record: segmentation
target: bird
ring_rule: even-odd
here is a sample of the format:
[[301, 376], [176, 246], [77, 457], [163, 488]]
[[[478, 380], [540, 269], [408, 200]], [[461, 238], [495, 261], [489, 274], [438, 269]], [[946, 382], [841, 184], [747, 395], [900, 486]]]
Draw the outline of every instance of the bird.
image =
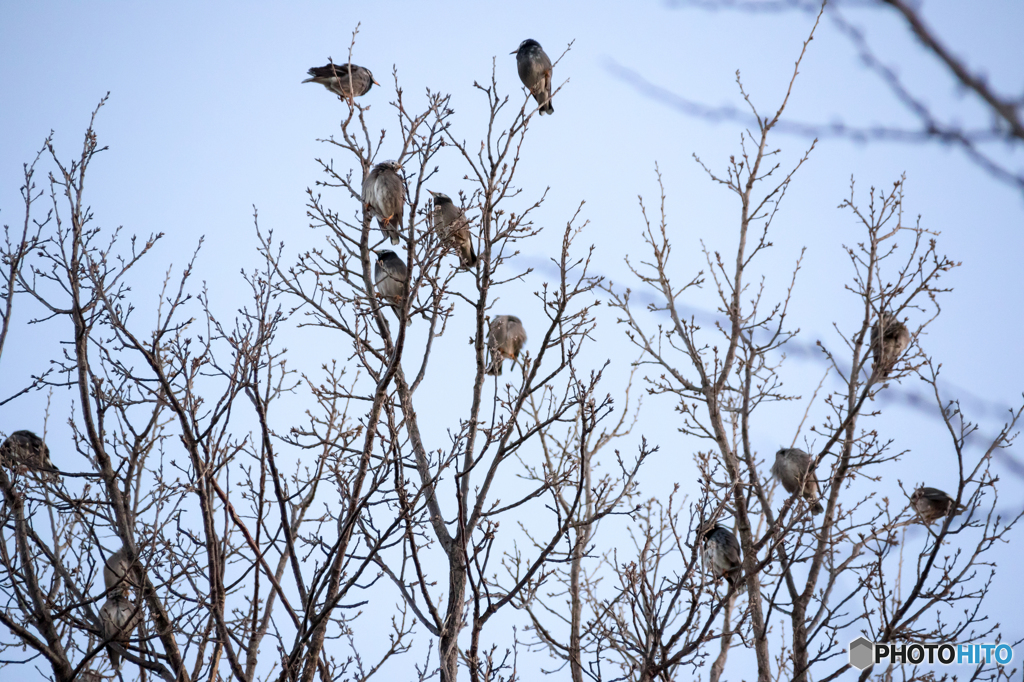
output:
[[375, 85], [381, 85], [374, 79], [370, 70], [364, 67], [352, 64], [339, 64], [329, 63], [325, 66], [309, 68], [308, 73], [311, 77], [301, 82], [303, 83], [312, 82], [320, 84], [345, 99], [366, 94]]
[[[392, 250], [381, 250], [376, 252], [377, 260], [374, 269], [374, 278], [377, 291], [381, 298], [391, 306], [399, 320], [401, 319], [400, 308], [408, 275], [406, 264]], [[411, 322], [411, 318], [407, 323]]]
[[403, 180], [398, 172], [402, 167], [395, 161], [385, 161], [373, 167], [363, 180], [362, 201], [367, 211], [378, 219], [378, 224], [385, 235], [390, 237], [392, 245], [399, 244], [402, 227], [406, 192]]
[[451, 199], [445, 194], [428, 190], [434, 199], [434, 209], [431, 217], [433, 225], [443, 243], [448, 247], [457, 249], [461, 267], [466, 268], [475, 268], [477, 264], [477, 258], [473, 245], [472, 237], [468, 228], [468, 222], [462, 209], [455, 206]]
[[104, 567], [103, 573], [105, 586], [108, 591], [113, 591], [124, 587], [130, 566], [126, 554], [126, 549], [123, 547], [107, 558]]
[[517, 55], [517, 66], [519, 75], [523, 83], [532, 93], [540, 108], [540, 115], [553, 114], [554, 110], [551, 101], [552, 63], [540, 44], [536, 40], [528, 39], [523, 41], [517, 49], [509, 54]]
[[53, 469], [49, 454], [49, 450], [42, 439], [33, 432], [28, 430], [20, 430], [12, 433], [0, 446], [0, 463], [4, 466], [47, 471]]
[[[138, 624], [140, 619], [136, 607], [119, 588], [113, 592], [103, 605], [99, 614], [99, 619], [101, 627], [101, 635], [106, 642], [116, 642], [126, 647], [130, 639], [130, 634]], [[115, 669], [120, 669], [120, 655], [108, 644], [107, 651], [111, 663]]]
[[957, 506], [954, 499], [942, 490], [929, 487], [920, 487], [912, 494], [910, 500], [911, 505], [925, 524], [929, 525], [941, 518], [948, 515], [959, 515], [963, 510], [963, 505]]
[[721, 524], [708, 524], [701, 527], [700, 531], [703, 541], [703, 556], [705, 564], [716, 578], [724, 577], [730, 586], [741, 592], [745, 590], [745, 584], [743, 580], [740, 553], [740, 545], [733, 533]]
[[799, 448], [782, 448], [776, 454], [776, 460], [771, 469], [771, 473], [783, 486], [786, 491], [791, 494], [796, 493], [798, 489], [802, 490], [802, 497], [812, 504], [811, 511], [816, 515], [824, 511], [819, 501], [819, 489], [814, 465], [811, 456]]
[[502, 374], [503, 359], [510, 358], [514, 363], [527, 339], [527, 335], [519, 318], [512, 315], [498, 315], [490, 322], [488, 337], [488, 349], [491, 355], [491, 362], [485, 373], [489, 375], [498, 376]]
[[910, 343], [910, 334], [906, 326], [892, 314], [888, 312], [882, 312], [871, 332], [871, 346], [874, 357], [874, 372], [876, 376], [887, 378], [892, 371], [897, 361], [906, 350]]

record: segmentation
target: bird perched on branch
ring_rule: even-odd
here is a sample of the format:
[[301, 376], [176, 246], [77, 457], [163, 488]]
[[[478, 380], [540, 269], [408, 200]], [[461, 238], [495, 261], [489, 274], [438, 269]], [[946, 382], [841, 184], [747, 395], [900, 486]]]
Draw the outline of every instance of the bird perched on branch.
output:
[[128, 578], [130, 565], [127, 559], [126, 553], [126, 549], [123, 547], [116, 552], [108, 557], [105, 563], [103, 573], [105, 586], [108, 591], [122, 590], [127, 586], [126, 579]]
[[552, 82], [552, 63], [538, 42], [532, 39], [527, 39], [520, 44], [519, 48], [511, 53], [516, 55], [518, 72], [524, 85], [529, 89], [539, 106], [540, 115], [553, 114], [553, 107], [551, 103]]
[[364, 67], [352, 64], [338, 64], [330, 63], [324, 66], [309, 68], [308, 73], [311, 77], [301, 82], [303, 83], [312, 82], [320, 84], [344, 99], [364, 95], [371, 89], [374, 84], [381, 85], [374, 79], [370, 70]]
[[477, 258], [473, 245], [472, 237], [468, 228], [468, 221], [462, 209], [456, 206], [448, 196], [442, 193], [428, 190], [434, 199], [434, 209], [431, 215], [432, 226], [444, 244], [449, 248], [456, 250], [459, 256], [461, 268], [475, 268], [477, 264]]
[[[392, 250], [381, 250], [376, 252], [377, 256], [377, 261], [374, 268], [374, 276], [376, 289], [381, 298], [391, 306], [399, 320], [401, 319], [401, 309], [407, 277], [407, 266]], [[407, 323], [411, 322], [411, 317]]]
[[20, 430], [11, 434], [0, 446], [0, 464], [9, 468], [14, 467], [47, 472], [54, 469], [49, 456], [49, 450], [42, 439], [30, 430]]
[[372, 216], [376, 216], [382, 232], [391, 239], [393, 245], [399, 244], [403, 220], [406, 191], [403, 179], [399, 174], [401, 167], [396, 161], [385, 161], [373, 167], [364, 179], [362, 191], [362, 200], [365, 208]]
[[718, 523], [701, 526], [700, 533], [703, 543], [703, 555], [705, 566], [709, 568], [716, 578], [724, 577], [730, 586], [741, 592], [745, 590], [745, 584], [742, 574], [742, 566], [739, 543], [731, 531]]
[[898, 360], [910, 345], [910, 334], [906, 326], [889, 312], [882, 312], [872, 329], [870, 342], [874, 357], [874, 374], [885, 379], [889, 376]]
[[[116, 642], [126, 647], [131, 637], [131, 633], [138, 625], [140, 621], [140, 615], [136, 606], [118, 589], [112, 593], [100, 610], [99, 617], [101, 628], [101, 635], [106, 642]], [[114, 668], [120, 669], [120, 655], [113, 647], [108, 645], [107, 650], [108, 656]]]
[[942, 490], [929, 487], [920, 487], [911, 495], [910, 502], [912, 507], [927, 526], [939, 519], [948, 515], [959, 515], [963, 510], [963, 506], [956, 506], [955, 500]]
[[812, 504], [811, 510], [814, 515], [823, 513], [823, 508], [819, 501], [819, 489], [812, 457], [799, 448], [779, 449], [776, 455], [776, 460], [771, 469], [771, 473], [783, 486], [788, 493], [793, 494], [800, 490], [802, 497]]
[[488, 349], [491, 355], [491, 362], [485, 373], [499, 377], [502, 373], [503, 362], [507, 357], [515, 363], [520, 352], [527, 339], [525, 330], [519, 318], [511, 315], [498, 315], [490, 322], [488, 337]]

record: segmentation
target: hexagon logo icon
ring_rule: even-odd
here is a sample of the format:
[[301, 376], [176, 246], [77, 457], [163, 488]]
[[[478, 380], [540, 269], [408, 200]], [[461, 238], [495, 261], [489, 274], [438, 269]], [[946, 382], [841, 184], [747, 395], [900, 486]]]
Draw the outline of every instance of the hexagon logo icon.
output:
[[873, 650], [874, 646], [872, 642], [861, 636], [851, 642], [848, 647], [849, 661], [852, 666], [862, 671], [873, 664]]

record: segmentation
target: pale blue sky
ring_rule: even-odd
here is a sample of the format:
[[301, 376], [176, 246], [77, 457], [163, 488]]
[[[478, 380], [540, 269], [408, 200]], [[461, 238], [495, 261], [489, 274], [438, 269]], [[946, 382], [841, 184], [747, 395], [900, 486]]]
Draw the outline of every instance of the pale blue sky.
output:
[[[169, 236], [150, 259], [150, 278], [133, 282], [138, 301], [153, 301], [166, 267], [183, 265], [201, 236], [207, 238], [196, 271], [209, 285], [214, 309], [230, 315], [247, 291], [237, 272], [257, 266], [252, 208], [293, 254], [318, 242], [306, 219], [305, 190], [320, 178], [313, 158], [333, 156], [340, 166], [349, 162], [316, 139], [335, 134], [342, 105], [321, 86], [300, 84], [308, 67], [345, 59], [352, 29], [362, 22], [353, 61], [369, 67], [383, 86], [368, 93], [373, 129], [392, 125], [393, 64], [408, 101], [420, 102], [425, 87], [451, 93], [457, 134], [471, 141], [481, 133], [482, 101], [471, 84], [489, 80], [492, 56], [497, 59], [499, 86], [520, 97], [512, 51], [526, 36], [539, 40], [553, 59], [573, 39], [574, 47], [555, 71], [555, 81], [569, 80], [555, 101], [556, 114], [534, 121], [518, 177], [527, 198], [552, 188], [535, 221], [548, 229], [522, 253], [531, 266], [554, 254], [564, 224], [581, 200], [590, 226], [581, 241], [596, 243], [595, 269], [617, 283], [633, 287], [621, 255], [642, 256], [637, 195], [656, 205], [655, 162], [664, 174], [679, 281], [705, 267], [699, 241], [728, 254], [735, 242], [738, 203], [703, 174], [692, 155], [718, 170], [739, 150], [740, 123], [699, 121], [642, 94], [618, 74], [628, 68], [663, 89], [705, 104], [740, 106], [735, 70], [763, 114], [779, 103], [812, 18], [801, 14], [757, 15], [677, 9], [663, 3], [388, 3], [274, 4], [6, 2], [0, 6], [0, 223], [18, 225], [21, 163], [30, 161], [51, 129], [62, 156], [77, 155], [90, 112], [106, 91], [112, 94], [97, 123], [101, 144], [111, 147], [93, 164], [88, 191], [99, 224], [142, 235], [163, 231]], [[858, 319], [856, 300], [842, 289], [851, 273], [841, 246], [863, 240], [849, 213], [836, 209], [854, 176], [862, 200], [869, 186], [887, 187], [906, 172], [906, 212], [940, 234], [940, 251], [964, 263], [944, 281], [956, 290], [942, 300], [943, 314], [920, 341], [942, 364], [949, 398], [963, 388], [967, 413], [991, 431], [1001, 420], [998, 408], [1019, 403], [1024, 383], [1020, 351], [1024, 303], [1017, 265], [1024, 251], [1024, 199], [951, 149], [935, 145], [865, 144], [823, 139], [791, 187], [771, 235], [775, 246], [757, 267], [778, 295], [802, 246], [808, 249], [791, 312], [803, 348], [820, 339], [838, 349], [833, 320], [848, 330]], [[908, 125], [912, 122], [874, 75], [863, 69], [850, 42], [824, 19], [802, 67], [787, 113], [793, 121]], [[986, 71], [995, 87], [1019, 94], [1024, 88], [1024, 60], [1020, 46], [1024, 3], [947, 1], [925, 3], [924, 15], [955, 52]], [[889, 14], [858, 11], [846, 14], [925, 101], [968, 122], [986, 120]], [[907, 485], [951, 473], [952, 452], [941, 423], [894, 391], [875, 427], [913, 453], [890, 468], [878, 491], [893, 494], [896, 476]], [[643, 434], [663, 448], [644, 481], [647, 495], [663, 494], [672, 480], [693, 491], [692, 451], [703, 445], [683, 440], [674, 432], [672, 404], [651, 398], [628, 452]], [[0, 366], [0, 395], [6, 396], [55, 351], [52, 326], [27, 327], [28, 305], [20, 310]], [[1018, 545], [1000, 549], [1001, 567], [990, 609], [1011, 640], [1024, 635], [1011, 605], [1024, 601], [1024, 589], [1008, 560], [1023, 557]], [[616, 393], [635, 354], [606, 310], [592, 358], [614, 359], [605, 390]], [[791, 441], [804, 407], [766, 409], [755, 440], [763, 455]], [[300, 331], [286, 339], [296, 365], [313, 370], [323, 361], [349, 355], [322, 334]], [[0, 430], [41, 429], [42, 393], [0, 408]], [[786, 388], [808, 398], [825, 368], [813, 355], [792, 354]], [[539, 330], [541, 314], [530, 295], [549, 274], [541, 269], [502, 302]], [[465, 184], [454, 152], [446, 153], [435, 188], [454, 196]], [[47, 439], [59, 467], [67, 396], [57, 393]], [[781, 134], [774, 141], [786, 166], [799, 157], [810, 141]], [[471, 382], [469, 364], [454, 362], [454, 378], [431, 377], [422, 391]], [[438, 351], [459, 359], [469, 324], [454, 327]], [[1002, 497], [1008, 511], [1019, 511], [1023, 481], [1007, 475]], [[432, 407], [439, 437], [460, 403]], [[685, 302], [699, 312], [714, 310], [707, 294]], [[900, 390], [923, 391], [923, 383], [907, 379]], [[337, 209], [355, 210], [338, 192]], [[1020, 154], [1009, 165], [1024, 167]]]

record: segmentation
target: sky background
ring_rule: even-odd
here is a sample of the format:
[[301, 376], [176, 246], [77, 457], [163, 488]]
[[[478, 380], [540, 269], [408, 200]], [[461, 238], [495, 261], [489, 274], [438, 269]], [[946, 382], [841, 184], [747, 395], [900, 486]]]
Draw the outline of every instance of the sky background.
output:
[[[471, 85], [489, 81], [494, 57], [499, 87], [518, 104], [521, 91], [511, 51], [531, 36], [554, 58], [575, 41], [554, 76], [564, 87], [554, 101], [556, 114], [533, 121], [518, 176], [525, 206], [550, 187], [549, 197], [533, 219], [545, 232], [522, 247], [520, 266], [537, 268], [520, 286], [507, 288], [496, 312], [518, 313], [537, 342], [542, 315], [531, 294], [554, 273], [545, 261], [556, 254], [563, 227], [581, 201], [588, 226], [579, 244], [595, 243], [594, 273], [635, 289], [622, 255], [643, 256], [638, 194], [653, 208], [658, 198], [655, 163], [663, 174], [673, 246], [672, 271], [680, 284], [706, 265], [699, 245], [728, 254], [735, 248], [740, 203], [724, 188], [710, 181], [693, 156], [720, 172], [739, 149], [742, 121], [707, 121], [681, 112], [672, 96], [713, 106], [742, 106], [735, 71], [762, 114], [775, 112], [814, 17], [801, 13], [761, 14], [703, 11], [653, 2], [390, 3], [272, 4], [7, 2], [0, 2], [0, 223], [20, 227], [22, 164], [32, 160], [51, 130], [59, 155], [77, 157], [90, 114], [105, 93], [112, 93], [96, 123], [101, 145], [110, 146], [92, 165], [87, 191], [99, 225], [135, 234], [166, 233], [145, 274], [132, 281], [137, 302], [155, 302], [166, 268], [183, 266], [202, 237], [197, 276], [208, 284], [214, 309], [229, 317], [249, 292], [238, 272], [258, 266], [252, 209], [294, 256], [323, 238], [308, 227], [305, 190], [320, 179], [316, 157], [351, 163], [319, 140], [336, 133], [343, 106], [321, 86], [301, 83], [309, 66], [345, 61], [352, 30], [361, 25], [352, 61], [370, 68], [381, 84], [360, 101], [372, 105], [370, 130], [393, 126], [394, 68], [408, 103], [422, 104], [424, 89], [452, 93], [456, 136], [476, 141], [483, 131], [485, 101]], [[918, 341], [941, 363], [944, 397], [962, 397], [967, 415], [993, 434], [1024, 389], [1020, 347], [1024, 306], [1018, 269], [1024, 246], [1024, 201], [1019, 191], [994, 179], [956, 150], [933, 144], [866, 144], [826, 137], [791, 185], [773, 228], [771, 250], [754, 265], [776, 297], [784, 290], [801, 249], [807, 249], [790, 313], [799, 333], [784, 371], [787, 390], [804, 397], [798, 404], [765, 409], [756, 424], [755, 444], [763, 457], [792, 442], [807, 400], [826, 369], [814, 342], [841, 347], [833, 322], [846, 332], [859, 322], [859, 301], [843, 289], [853, 275], [842, 248], [864, 239], [850, 212], [837, 209], [855, 179], [857, 200], [866, 204], [868, 187], [888, 188], [905, 172], [905, 215], [940, 233], [938, 250], [963, 263], [943, 280], [955, 290], [941, 299], [943, 313]], [[826, 17], [810, 47], [785, 115], [789, 121], [913, 127], [914, 121], [859, 59], [850, 41]], [[957, 55], [986, 73], [998, 91], [1020, 93], [1024, 87], [1023, 3], [946, 1], [925, 3], [922, 14]], [[911, 454], [888, 468], [876, 491], [898, 498], [896, 483], [953, 486], [956, 458], [933, 403], [919, 403], [928, 387], [908, 378], [879, 401], [884, 413], [870, 424]], [[925, 102], [967, 124], [988, 122], [982, 109], [959, 89], [890, 13], [851, 9], [843, 16], [863, 30], [870, 44]], [[664, 496], [674, 481], [695, 492], [693, 452], [704, 445], [678, 435], [669, 399], [647, 398], [644, 414], [622, 451], [635, 451], [641, 434], [662, 448], [642, 481], [645, 496]], [[0, 367], [0, 396], [15, 391], [57, 351], [55, 323], [29, 326], [31, 307], [20, 307]], [[594, 363], [613, 359], [603, 390], [620, 395], [635, 354], [610, 310], [602, 310], [595, 344], [587, 353]], [[455, 326], [437, 350], [453, 369], [430, 376], [421, 391], [433, 396], [472, 382], [472, 367], [462, 354], [469, 323]], [[1012, 569], [998, 574], [987, 608], [1011, 641], [1024, 635], [1017, 613], [1024, 589]], [[299, 329], [285, 336], [297, 368], [313, 370], [326, 360], [349, 356], [346, 342]], [[42, 433], [46, 395], [38, 392], [0, 408], [0, 432], [29, 428]], [[453, 196], [470, 187], [453, 149], [440, 154], [436, 189]], [[450, 398], [424, 407], [439, 436], [469, 403], [468, 391], [453, 390]], [[70, 395], [57, 392], [45, 430], [58, 467]], [[1005, 513], [1020, 512], [1024, 480], [1001, 463]], [[803, 136], [779, 134], [773, 140], [785, 169], [811, 145]], [[709, 290], [682, 301], [700, 320], [713, 321], [715, 302]], [[1003, 568], [1022, 558], [1019, 542], [996, 552]], [[358, 208], [337, 189], [335, 207], [349, 214]], [[1016, 170], [1024, 167], [1024, 155], [1000, 157]]]

